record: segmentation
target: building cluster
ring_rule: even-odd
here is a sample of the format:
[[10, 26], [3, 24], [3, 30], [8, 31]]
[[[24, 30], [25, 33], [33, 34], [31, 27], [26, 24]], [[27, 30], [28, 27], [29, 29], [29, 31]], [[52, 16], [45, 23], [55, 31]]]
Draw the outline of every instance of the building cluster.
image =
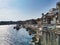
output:
[[49, 10], [49, 12], [45, 14], [42, 13], [42, 39], [41, 37], [42, 41], [41, 39], [41, 45], [60, 45], [60, 3], [59, 1], [56, 5], [56, 8], [51, 8], [53, 9]]
[[[35, 41], [34, 41], [35, 42], [35, 45], [60, 45], [60, 2], [59, 2], [56, 4], [56, 8], [53, 8], [49, 10], [49, 12], [46, 13], [46, 14], [42, 13], [42, 16], [40, 20], [37, 20], [37, 25], [38, 25], [38, 28], [39, 30], [37, 30], [37, 33], [35, 34], [36, 36], [35, 35], [33, 39], [35, 38]], [[39, 35], [40, 33], [41, 35]], [[38, 32], [41, 31], [41, 32]], [[39, 26], [39, 25], [41, 25]], [[41, 33], [42, 32], [42, 34]], [[39, 28], [40, 28], [40, 29]]]
[[[29, 30], [29, 34], [30, 34], [34, 33], [34, 37], [33, 35], [31, 43], [34, 45], [60, 45], [60, 3], [59, 1], [56, 5], [56, 8], [53, 8], [48, 11], [50, 12], [45, 13], [47, 14], [42, 13], [42, 17], [35, 20], [34, 19], [30, 20], [25, 20], [27, 21], [22, 22], [22, 27], [27, 28], [25, 29]], [[15, 27], [19, 27], [17, 28], [18, 30], [20, 26], [19, 25]]]

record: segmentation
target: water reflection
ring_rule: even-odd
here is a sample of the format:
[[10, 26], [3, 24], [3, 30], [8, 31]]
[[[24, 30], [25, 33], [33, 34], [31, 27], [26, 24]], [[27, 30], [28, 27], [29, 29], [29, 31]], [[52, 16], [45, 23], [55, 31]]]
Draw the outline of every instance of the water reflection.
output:
[[13, 27], [15, 25], [3, 25], [5, 26], [0, 26], [0, 45], [29, 45], [29, 41], [30, 41], [32, 37], [28, 35], [28, 32], [24, 29], [23, 28], [18, 31], [14, 30]]

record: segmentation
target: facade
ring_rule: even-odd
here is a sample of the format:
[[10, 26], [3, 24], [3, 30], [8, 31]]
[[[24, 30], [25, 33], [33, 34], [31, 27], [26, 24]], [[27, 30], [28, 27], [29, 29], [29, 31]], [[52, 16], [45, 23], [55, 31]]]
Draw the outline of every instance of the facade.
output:
[[[58, 2], [56, 8], [53, 8], [48, 11], [50, 12], [45, 13], [47, 14], [42, 13], [42, 17], [39, 19], [35, 20], [31, 20], [31, 22], [28, 22], [26, 25], [25, 23], [25, 28], [29, 28], [30, 30], [29, 29], [29, 34], [33, 33], [34, 32], [35, 32], [31, 42], [31, 44], [36, 45], [60, 45], [60, 2]], [[32, 22], [34, 23], [31, 23]]]
[[43, 28], [42, 33], [42, 37], [41, 44], [44, 45], [60, 45], [60, 2], [58, 2], [56, 8], [52, 8], [47, 14], [42, 14], [42, 21], [43, 25], [42, 30]]

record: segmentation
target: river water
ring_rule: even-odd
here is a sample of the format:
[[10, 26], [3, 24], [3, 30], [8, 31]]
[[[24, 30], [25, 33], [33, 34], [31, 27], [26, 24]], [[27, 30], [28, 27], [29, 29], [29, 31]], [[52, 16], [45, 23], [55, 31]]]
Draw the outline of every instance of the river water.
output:
[[28, 32], [24, 29], [23, 28], [18, 31], [14, 29], [13, 30], [14, 25], [2, 25], [4, 26], [0, 26], [0, 45], [29, 45], [29, 41], [30, 41], [32, 37], [30, 36], [29, 36]]

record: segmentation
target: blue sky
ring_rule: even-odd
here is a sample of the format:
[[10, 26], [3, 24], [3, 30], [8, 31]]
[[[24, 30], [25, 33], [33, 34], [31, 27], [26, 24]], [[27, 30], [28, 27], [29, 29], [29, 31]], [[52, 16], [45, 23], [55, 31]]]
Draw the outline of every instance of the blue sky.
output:
[[49, 9], [56, 7], [56, 3], [60, 0], [0, 0], [0, 21], [11, 21], [15, 20], [13, 21], [17, 20], [15, 21], [20, 20], [26, 20], [34, 18], [35, 19], [41, 17], [41, 13], [45, 13], [49, 11]]

